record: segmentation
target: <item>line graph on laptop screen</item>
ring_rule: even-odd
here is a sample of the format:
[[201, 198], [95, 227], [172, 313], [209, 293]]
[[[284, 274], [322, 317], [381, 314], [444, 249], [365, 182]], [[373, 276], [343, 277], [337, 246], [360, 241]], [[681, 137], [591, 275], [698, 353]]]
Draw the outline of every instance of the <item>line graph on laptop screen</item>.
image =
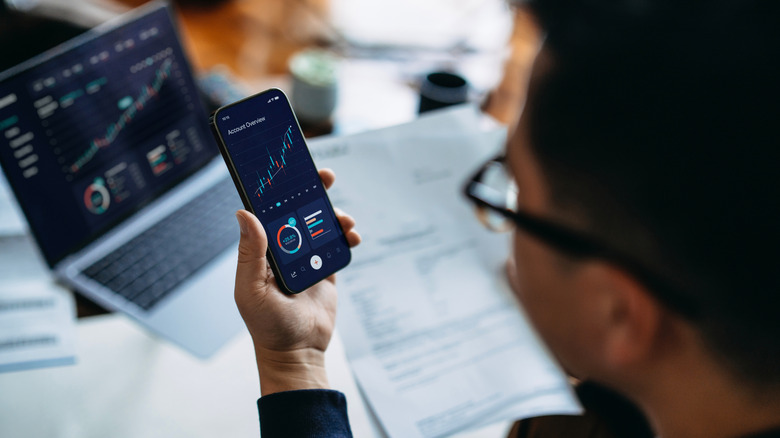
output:
[[[0, 154], [0, 159], [48, 259], [101, 232], [131, 213], [215, 155], [215, 149], [207, 143], [206, 120], [190, 71], [166, 8], [156, 8], [109, 29], [99, 30], [59, 48], [15, 72], [0, 74]], [[59, 218], [56, 224], [49, 223], [54, 210]]]
[[[72, 181], [114, 159], [136, 146], [158, 135], [191, 112], [194, 104], [191, 100], [181, 101], [181, 94], [172, 88], [186, 86], [180, 76], [172, 48], [167, 47], [150, 56], [136, 55], [131, 61], [138, 60], [129, 66], [129, 75], [110, 79], [98, 68], [92, 76], [87, 73], [82, 77], [45, 91], [34, 103], [61, 171], [67, 180]], [[156, 176], [176, 165], [186, 161], [190, 147], [177, 148], [172, 144], [168, 155], [153, 154], [157, 161], [152, 168]], [[73, 123], [77, 121], [98, 121], [95, 123]], [[91, 62], [100, 63], [99, 58], [92, 57]], [[33, 83], [34, 87], [43, 88], [42, 83]], [[174, 129], [164, 134], [176, 133]]]

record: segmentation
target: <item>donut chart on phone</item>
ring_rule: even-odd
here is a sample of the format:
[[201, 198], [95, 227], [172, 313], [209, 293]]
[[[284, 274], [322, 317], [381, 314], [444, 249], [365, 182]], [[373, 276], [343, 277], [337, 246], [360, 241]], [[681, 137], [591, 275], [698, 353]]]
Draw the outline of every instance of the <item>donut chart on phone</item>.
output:
[[296, 227], [293, 226], [288, 223], [280, 227], [277, 233], [277, 244], [282, 251], [288, 254], [294, 254], [301, 249], [302, 242], [302, 238], [301, 234]]

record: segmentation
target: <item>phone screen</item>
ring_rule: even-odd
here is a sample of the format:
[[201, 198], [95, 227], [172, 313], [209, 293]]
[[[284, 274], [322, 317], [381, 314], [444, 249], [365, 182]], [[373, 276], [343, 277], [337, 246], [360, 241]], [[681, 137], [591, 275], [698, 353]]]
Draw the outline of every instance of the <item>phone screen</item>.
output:
[[291, 292], [300, 292], [347, 265], [351, 257], [348, 244], [330, 203], [289, 102], [281, 90], [272, 89], [220, 109], [213, 116], [214, 126], [218, 132], [227, 161], [244, 202], [260, 220], [267, 234], [275, 275], [282, 278], [278, 285]]

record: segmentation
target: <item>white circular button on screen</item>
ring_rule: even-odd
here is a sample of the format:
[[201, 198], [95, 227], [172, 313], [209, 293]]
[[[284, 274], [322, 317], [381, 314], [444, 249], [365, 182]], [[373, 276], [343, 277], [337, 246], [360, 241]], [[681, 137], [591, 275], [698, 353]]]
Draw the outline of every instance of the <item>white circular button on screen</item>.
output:
[[311, 256], [310, 263], [313, 269], [318, 270], [322, 267], [322, 259], [317, 255]]

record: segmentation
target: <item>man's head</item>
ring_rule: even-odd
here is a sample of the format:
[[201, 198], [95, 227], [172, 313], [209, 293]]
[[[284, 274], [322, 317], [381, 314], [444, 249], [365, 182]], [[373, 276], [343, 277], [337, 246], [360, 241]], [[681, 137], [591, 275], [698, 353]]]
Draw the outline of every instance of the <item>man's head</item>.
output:
[[[780, 185], [780, 92], [777, 53], [780, 43], [780, 3], [769, 1], [633, 1], [537, 0], [529, 3], [547, 35], [531, 81], [525, 113], [508, 147], [509, 164], [518, 182], [520, 204], [531, 212], [578, 231], [629, 257], [660, 282], [649, 282], [617, 261], [575, 257], [521, 232], [516, 237], [522, 299], [543, 336], [567, 366], [575, 373], [592, 373], [591, 359], [602, 353], [630, 361], [635, 352], [610, 350], [617, 337], [658, 340], [664, 338], [665, 323], [677, 319], [692, 329], [714, 361], [745, 382], [780, 385], [780, 298], [780, 270], [775, 266], [780, 260], [780, 201], [777, 196]], [[605, 333], [604, 321], [618, 321], [622, 318], [635, 318], [622, 332]]]

